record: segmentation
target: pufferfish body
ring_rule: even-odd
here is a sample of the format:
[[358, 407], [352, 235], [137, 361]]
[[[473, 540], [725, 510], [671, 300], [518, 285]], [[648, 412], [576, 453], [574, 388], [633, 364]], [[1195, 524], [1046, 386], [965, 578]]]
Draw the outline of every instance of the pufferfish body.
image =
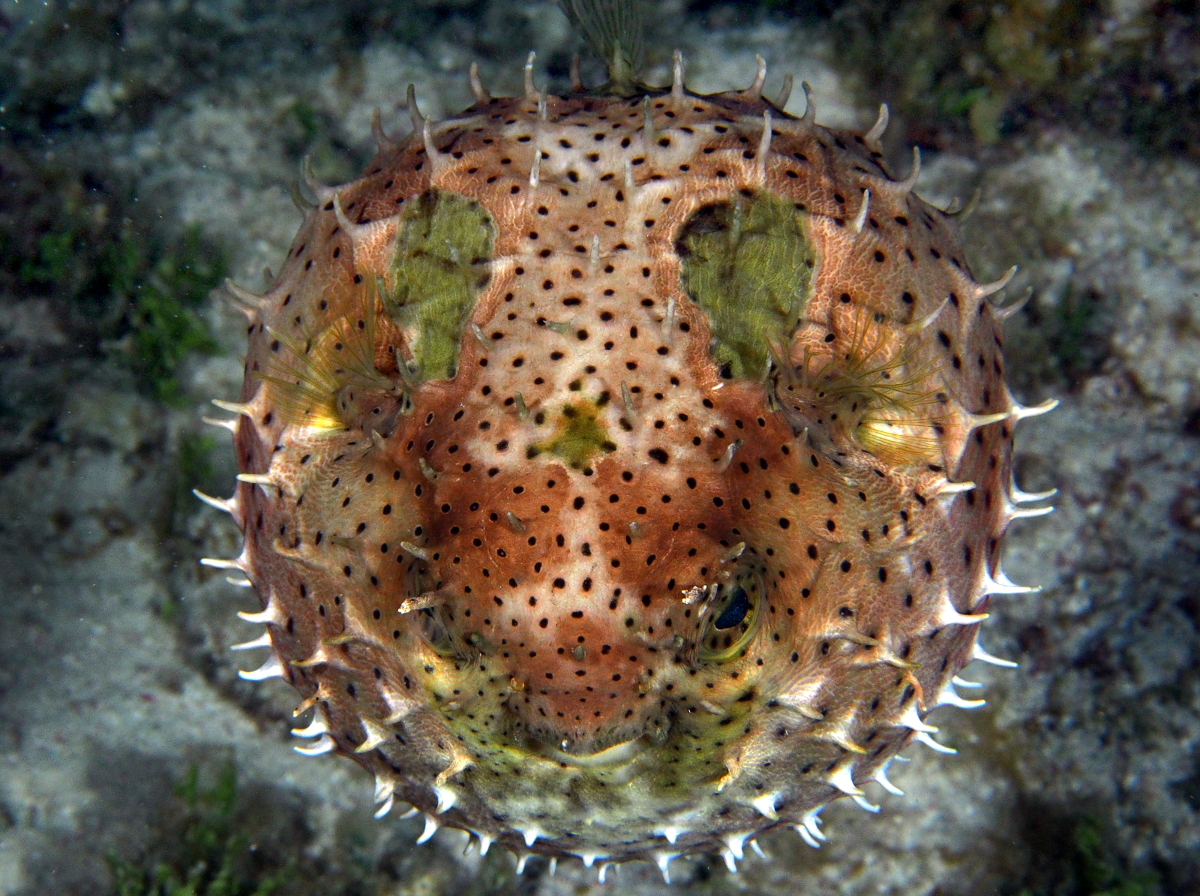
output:
[[864, 136], [830, 130], [761, 97], [762, 73], [750, 89], [701, 97], [685, 90], [678, 56], [672, 88], [542, 94], [489, 98], [442, 123], [418, 117], [408, 140], [386, 139], [363, 177], [335, 189], [311, 183], [316, 200], [273, 287], [261, 297], [235, 289], [251, 320], [244, 392], [235, 434], [242, 483], [227, 506], [246, 535], [237, 561], [263, 600], [264, 636], [243, 646], [269, 649], [269, 660], [248, 678], [282, 677], [300, 691], [302, 753], [341, 753], [374, 773], [381, 816], [400, 800], [425, 814], [426, 838], [443, 825], [524, 855], [577, 856], [589, 864], [717, 851], [736, 861], [748, 839], [789, 824], [816, 846], [820, 808], [875, 781], [889, 790], [887, 763], [915, 739], [940, 749], [925, 715], [940, 704], [972, 705], [954, 691], [955, 675], [982, 652], [975, 639], [991, 595], [1018, 590], [999, 570], [1000, 539], [1026, 496], [1010, 484], [1013, 425], [1026, 414], [1004, 387], [997, 289], [972, 279], [950, 220], [883, 167], [878, 126]]

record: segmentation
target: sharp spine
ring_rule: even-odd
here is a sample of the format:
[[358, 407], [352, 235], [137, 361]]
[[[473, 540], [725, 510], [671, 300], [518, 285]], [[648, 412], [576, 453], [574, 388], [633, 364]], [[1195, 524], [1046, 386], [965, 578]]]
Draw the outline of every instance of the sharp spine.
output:
[[360, 720], [364, 733], [364, 741], [353, 750], [357, 755], [371, 752], [391, 738], [391, 732], [369, 719]]
[[862, 232], [868, 216], [871, 196], [869, 188], [863, 190], [863, 198], [861, 206], [852, 224], [853, 231], [857, 234]]
[[826, 779], [826, 783], [845, 794], [853, 796], [863, 794], [853, 782], [853, 766], [848, 763], [843, 763]]
[[909, 704], [907, 708], [894, 724], [899, 727], [907, 728], [915, 732], [929, 734], [936, 733], [938, 729], [922, 721], [915, 702]]
[[266, 647], [272, 647], [273, 643], [269, 632], [265, 632], [258, 637], [251, 640], [231, 645], [229, 649], [232, 651], [242, 651]]
[[428, 562], [430, 558], [430, 554], [423, 548], [406, 541], [400, 541], [400, 547], [408, 553], [420, 560]]
[[[303, 738], [307, 739], [316, 737], [329, 732], [326, 722], [322, 714], [318, 711], [314, 715], [312, 720], [309, 725], [304, 728], [295, 728], [291, 729], [291, 734], [299, 738]], [[377, 797], [377, 801], [382, 797]]]
[[304, 183], [316, 198], [318, 204], [324, 205], [331, 197], [334, 192], [332, 188], [319, 181], [312, 172], [311, 157], [306, 155], [301, 162], [301, 176]]
[[735, 833], [725, 836], [724, 841], [727, 846], [728, 850], [736, 859], [741, 860], [744, 858], [744, 845], [749, 835], [744, 833]]
[[997, 657], [987, 652], [977, 640], [974, 644], [971, 659], [980, 661], [1003, 668], [1018, 668], [1018, 664], [1014, 662]]
[[951, 755], [957, 754], [957, 749], [947, 746], [936, 741], [927, 732], [918, 732], [915, 737], [917, 741], [940, 753]]
[[637, 418], [632, 396], [626, 382], [622, 380], [621, 385], [621, 391], [623, 406], [630, 423], [634, 423]]
[[1032, 518], [1044, 516], [1052, 513], [1056, 508], [1052, 505], [1034, 508], [1017, 508], [1015, 507], [1008, 512], [1008, 519], [1013, 520]]
[[1011, 303], [1002, 306], [995, 302], [991, 301], [987, 303], [993, 314], [1001, 324], [1002, 323], [1017, 312], [1027, 304], [1032, 297], [1033, 293], [1033, 287], [1028, 287], [1019, 299]]
[[336, 743], [328, 733], [321, 735], [319, 739], [313, 744], [305, 746], [299, 745], [293, 747], [294, 751], [302, 755], [312, 757], [328, 753], [336, 749]]
[[1049, 499], [1057, 495], [1059, 489], [1053, 488], [1039, 492], [1024, 492], [1016, 485], [1015, 476], [1011, 476], [1008, 494], [1009, 500], [1015, 504], [1034, 503]]
[[227, 430], [235, 435], [237, 434], [238, 424], [238, 419], [223, 420], [205, 416], [201, 418], [202, 422], [208, 425], [213, 426]]
[[776, 99], [773, 104], [782, 111], [790, 98], [793, 87], [794, 78], [793, 74], [789, 72], [784, 77], [782, 86]]
[[949, 705], [964, 709], [980, 708], [986, 705], [986, 701], [979, 699], [967, 699], [960, 696], [954, 689], [952, 682], [947, 682], [939, 693], [936, 699], [936, 705]]
[[902, 192], [907, 194], [912, 193], [916, 186], [921, 172], [921, 156], [919, 146], [914, 145], [912, 154], [913, 158], [912, 167], [909, 174], [901, 181], [895, 182]]
[[871, 803], [862, 795], [851, 795], [851, 799], [859, 806], [866, 811], [873, 813], [877, 813], [881, 810], [881, 805]]
[[397, 146], [397, 142], [387, 134], [383, 127], [381, 112], [377, 107], [372, 111], [371, 122], [371, 126], [373, 137], [377, 145], [378, 150], [383, 151], [388, 151], [393, 149]]
[[819, 814], [822, 807], [817, 807], [806, 812], [802, 817], [797, 829], [801, 831], [803, 837], [813, 848], [820, 848], [819, 841], [824, 843], [828, 839], [819, 828]]
[[415, 842], [419, 845], [423, 844], [433, 837], [440, 825], [432, 815], [425, 813], [425, 826], [422, 833]]
[[642, 116], [643, 120], [642, 131], [642, 135], [645, 146], [649, 149], [652, 145], [655, 139], [655, 129], [653, 121], [653, 110], [651, 98], [648, 94], [644, 97], [642, 108]]
[[407, 86], [406, 99], [406, 106], [409, 113], [413, 131], [418, 132], [423, 130], [425, 119], [419, 108], [416, 98], [415, 85], [411, 83]]
[[811, 85], [806, 81], [802, 81], [801, 86], [806, 105], [802, 120], [806, 125], [811, 126], [815, 124], [816, 118], [816, 109]]
[[654, 860], [662, 875], [665, 884], [670, 885], [671, 882], [670, 877], [669, 868], [671, 861], [679, 855], [677, 853], [659, 852], [654, 854]]
[[209, 495], [197, 489], [193, 489], [192, 494], [206, 505], [225, 512], [236, 517], [236, 499], [220, 499]]
[[1014, 421], [1018, 421], [1027, 418], [1039, 416], [1047, 413], [1055, 409], [1061, 402], [1057, 399], [1050, 399], [1036, 406], [1024, 406], [1014, 403], [1009, 411], [1009, 415]]
[[891, 761], [890, 759], [877, 769], [872, 779], [889, 793], [896, 796], [903, 796], [904, 792], [897, 787], [888, 779], [887, 772], [887, 768]]
[[540, 103], [541, 101], [541, 95], [535, 86], [534, 81], [533, 69], [536, 58], [536, 51], [531, 51], [528, 55], [524, 68], [524, 76], [523, 81], [524, 95], [527, 100]]
[[472, 62], [469, 69], [469, 80], [471, 89], [477, 103], [483, 104], [489, 102], [492, 98], [483, 85], [480, 76], [479, 67], [477, 62]]
[[876, 121], [863, 137], [864, 141], [869, 148], [875, 151], [880, 151], [882, 147], [881, 141], [889, 122], [890, 114], [888, 105], [884, 103], [880, 105], [878, 115]]
[[719, 472], [724, 472], [730, 467], [737, 452], [741, 448], [744, 443], [742, 439], [737, 439], [728, 445], [719, 463]]
[[472, 334], [486, 354], [490, 347], [486, 337], [482, 330], [477, 323], [472, 322], [470, 325], [470, 330]]
[[757, 177], [760, 183], [765, 183], [773, 133], [771, 112], [769, 107], [763, 109], [763, 129], [755, 159]]
[[974, 294], [977, 299], [985, 299], [1003, 290], [1011, 281], [1015, 276], [1019, 269], [1019, 265], [1013, 265], [997, 280], [987, 284], [978, 284], [974, 290]]
[[257, 624], [278, 625], [284, 621], [282, 613], [277, 607], [274, 601], [269, 601], [267, 605], [262, 611], [255, 613], [250, 613], [241, 611], [236, 614], [241, 620], [253, 624]]
[[677, 103], [683, 100], [686, 92], [684, 75], [685, 71], [685, 65], [684, 58], [680, 50], [676, 49], [672, 55], [672, 76], [671, 95], [673, 102]]
[[226, 411], [250, 418], [252, 418], [252, 405], [248, 403], [242, 403], [230, 402], [218, 399], [212, 399], [211, 402], [214, 406]]
[[772, 793], [760, 796], [753, 800], [751, 804], [758, 812], [770, 821], [775, 821], [779, 818], [776, 806], [778, 794]]
[[975, 414], [967, 413], [968, 427], [972, 430], [1010, 419], [1011, 415], [1011, 411], [1005, 411], [988, 414]]
[[290, 186], [289, 193], [294, 205], [302, 215], [307, 215], [317, 208], [317, 204], [305, 197], [299, 182], [293, 181]]
[[238, 674], [243, 680], [254, 681], [260, 681], [272, 678], [286, 678], [286, 673], [277, 655], [273, 653], [259, 668], [252, 670], [240, 670]]
[[765, 84], [767, 73], [767, 64], [765, 59], [760, 55], [756, 53], [756, 73], [753, 83], [743, 93], [753, 99], [760, 99]]
[[239, 473], [235, 478], [240, 482], [261, 486], [265, 488], [275, 484], [273, 478], [267, 474]]
[[948, 295], [934, 311], [922, 318], [913, 321], [907, 324], [907, 329], [913, 332], [924, 330], [928, 327], [938, 318], [949, 303], [949, 297]]
[[240, 560], [229, 560], [218, 558], [201, 558], [200, 564], [207, 567], [226, 570], [235, 570], [245, 572], [245, 568]]
[[1035, 593], [1041, 590], [1039, 586], [1023, 586], [1012, 583], [999, 568], [994, 576], [985, 568], [982, 577], [980, 596], [1022, 594]]
[[261, 312], [267, 308], [266, 296], [257, 294], [236, 284], [232, 279], [226, 278], [223, 285], [231, 300], [245, 310], [255, 312]]

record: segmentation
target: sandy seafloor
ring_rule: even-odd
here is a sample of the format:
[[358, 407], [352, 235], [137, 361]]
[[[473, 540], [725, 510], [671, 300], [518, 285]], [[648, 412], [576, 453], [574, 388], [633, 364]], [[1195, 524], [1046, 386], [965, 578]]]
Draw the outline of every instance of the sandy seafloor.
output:
[[[293, 856], [301, 872], [279, 892], [402, 894], [485, 893], [1011, 894], [1200, 893], [1200, 249], [1200, 165], [1193, 155], [1145, 152], [1128, 140], [1065, 119], [1028, 126], [994, 146], [927, 150], [919, 193], [938, 205], [982, 185], [984, 199], [963, 235], [981, 280], [1021, 262], [1020, 287], [1036, 288], [1030, 308], [1008, 325], [1013, 391], [1030, 404], [1058, 394], [1058, 411], [1020, 425], [1018, 475], [1025, 490], [1059, 487], [1054, 516], [1013, 525], [1004, 566], [1014, 580], [1043, 585], [1043, 593], [998, 598], [981, 636], [988, 650], [1021, 663], [1017, 672], [975, 664], [964, 674], [982, 683], [987, 708], [934, 714], [954, 757], [914, 746], [891, 773], [904, 798], [868, 788], [883, 810], [874, 816], [843, 800], [822, 815], [830, 841], [817, 852], [790, 830], [767, 835], [734, 877], [719, 859], [676, 862], [670, 888], [651, 864], [629, 864], [602, 884], [577, 862], [532, 861], [519, 879], [508, 855], [463, 855], [463, 837], [450, 830], [415, 848], [420, 819], [373, 821], [370, 780], [347, 760], [297, 756], [288, 732], [293, 696], [285, 685], [237, 680], [256, 658], [227, 652], [253, 632], [233, 615], [257, 604], [196, 559], [237, 554], [238, 538], [227, 517], [180, 499], [179, 447], [200, 432], [208, 398], [238, 396], [243, 318], [214, 294], [202, 310], [221, 351], [189, 357], [178, 373], [186, 400], [171, 408], [145, 395], [120, 366], [77, 346], [50, 290], [7, 290], [0, 300], [5, 427], [0, 491], [0, 894], [91, 894], [111, 891], [109, 856], [152, 863], [183, 814], [174, 788], [192, 766], [233, 761], [239, 773], [238, 826], [266, 865]], [[4, 2], [0, 3], [10, 84], [0, 86], [6, 104], [53, 92], [62, 108], [31, 152], [72, 159], [132, 187], [141, 216], [172, 239], [194, 225], [226, 245], [234, 279], [257, 289], [264, 266], [279, 266], [301, 217], [288, 195], [301, 153], [311, 147], [319, 176], [346, 179], [371, 154], [370, 111], [379, 106], [389, 132], [405, 131], [404, 88], [413, 81], [422, 110], [438, 116], [468, 104], [467, 66], [476, 58], [493, 93], [518, 91], [525, 52], [536, 48], [558, 71], [574, 45], [565, 21], [548, 2], [403, 8], [372, 30], [372, 5], [138, 2], [95, 6], [118, 33], [31, 42], [28, 35], [86, 26], [88, 6]], [[686, 12], [670, 3], [663, 32], [687, 55], [689, 88], [706, 92], [748, 84], [757, 51], [770, 62], [769, 95], [789, 70], [812, 83], [822, 124], [869, 127], [887, 84], [865, 91], [832, 62], [819, 22], [713, 7]], [[1050, 376], [1039, 327], [1069, 295], [1096, 296], [1099, 318], [1087, 331], [1091, 361], [1068, 382]], [[201, 487], [229, 487], [235, 469], [223, 432]], [[902, 125], [886, 139], [901, 172], [907, 152]], [[665, 79], [667, 53], [654, 51], [651, 79]], [[296, 129], [297, 108], [316, 127]], [[804, 110], [798, 89], [787, 109]]]

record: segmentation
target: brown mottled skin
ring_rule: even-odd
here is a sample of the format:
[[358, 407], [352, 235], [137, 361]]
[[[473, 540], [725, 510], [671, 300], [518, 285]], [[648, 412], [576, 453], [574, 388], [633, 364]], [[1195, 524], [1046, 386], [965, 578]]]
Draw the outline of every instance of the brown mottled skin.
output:
[[[377, 799], [409, 801], [437, 824], [467, 829], [516, 851], [616, 861], [715, 850], [740, 856], [743, 841], [783, 823], [817, 831], [812, 811], [866, 783], [910, 741], [972, 654], [1010, 518], [1010, 447], [1015, 408], [1003, 383], [998, 316], [966, 266], [950, 219], [886, 173], [877, 144], [783, 114], [752, 90], [704, 97], [653, 90], [647, 129], [642, 97], [548, 96], [489, 99], [429, 129], [433, 159], [421, 134], [382, 149], [361, 179], [319, 192], [274, 287], [251, 308], [243, 412], [235, 438], [243, 480], [231, 506], [247, 537], [240, 563], [260, 594], [279, 673], [303, 695], [301, 728], [377, 775]], [[766, 369], [728, 378], [714, 359], [710, 319], [681, 284], [680, 233], [699, 208], [768, 194], [800, 211], [816, 259], [804, 315]], [[392, 321], [371, 285], [388, 292], [400, 216], [431, 191], [474, 199], [496, 222], [492, 259], [477, 264], [480, 288], [459, 336], [453, 377], [421, 380], [399, 366], [414, 357], [415, 329]], [[295, 387], [298, 347], [332, 325], [370, 335], [374, 368], [332, 423], [305, 425]], [[714, 633], [713, 593], [731, 594], [738, 580], [760, 589], [748, 642], [730, 656], [707, 654], [701, 642]], [[820, 384], [852, 381], [886, 409], [888, 438], [876, 438], [854, 399], [824, 396]], [[573, 466], [555, 438], [583, 433], [588, 452]], [[764, 111], [773, 130], [763, 158]], [[868, 216], [856, 221], [869, 188]]]

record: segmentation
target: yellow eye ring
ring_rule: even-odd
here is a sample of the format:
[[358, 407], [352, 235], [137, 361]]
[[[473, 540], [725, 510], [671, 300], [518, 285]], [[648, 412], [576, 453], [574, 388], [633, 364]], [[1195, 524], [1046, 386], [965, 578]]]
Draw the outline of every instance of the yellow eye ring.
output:
[[709, 605], [699, 636], [697, 656], [701, 663], [723, 664], [741, 657], [757, 632], [762, 620], [765, 591], [761, 575], [754, 571], [747, 571], [727, 585], [721, 585], [716, 596]]

